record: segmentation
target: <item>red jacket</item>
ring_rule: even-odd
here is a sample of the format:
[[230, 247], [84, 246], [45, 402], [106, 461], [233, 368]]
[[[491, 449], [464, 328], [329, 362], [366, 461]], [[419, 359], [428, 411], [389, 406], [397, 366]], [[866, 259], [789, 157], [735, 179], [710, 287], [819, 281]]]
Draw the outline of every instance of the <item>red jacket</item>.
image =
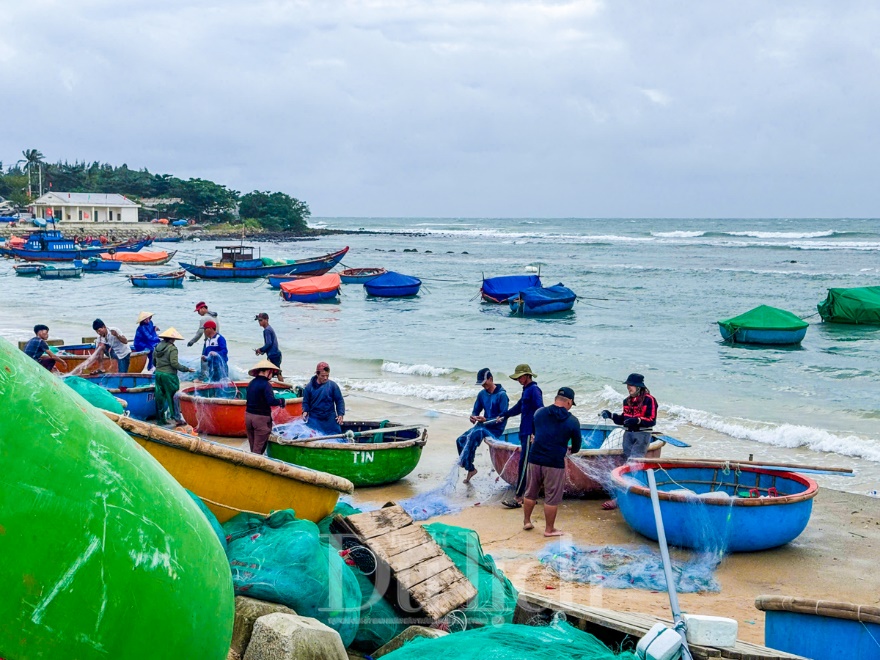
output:
[[624, 400], [623, 407], [623, 414], [613, 414], [612, 418], [615, 424], [624, 425], [627, 419], [639, 419], [638, 426], [635, 428], [628, 426], [629, 430], [639, 430], [647, 428], [652, 428], [656, 422], [658, 405], [656, 399], [649, 393], [647, 392], [642, 395], [635, 397], [628, 397]]

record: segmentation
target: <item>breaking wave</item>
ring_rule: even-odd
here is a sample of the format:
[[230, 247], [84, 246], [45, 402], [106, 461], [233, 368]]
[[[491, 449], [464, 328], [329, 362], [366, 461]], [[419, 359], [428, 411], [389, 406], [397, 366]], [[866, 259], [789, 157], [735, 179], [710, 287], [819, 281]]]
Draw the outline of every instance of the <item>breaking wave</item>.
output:
[[470, 387], [447, 385], [437, 385], [413, 383], [403, 383], [387, 380], [353, 380], [343, 379], [339, 383], [348, 389], [352, 390], [398, 397], [406, 397], [434, 401], [450, 401], [470, 399], [476, 397], [476, 388]]
[[437, 367], [427, 364], [418, 364], [412, 365], [396, 362], [383, 362], [381, 369], [384, 372], [397, 374], [423, 376], [430, 377], [437, 377], [450, 374], [455, 370], [451, 368]]

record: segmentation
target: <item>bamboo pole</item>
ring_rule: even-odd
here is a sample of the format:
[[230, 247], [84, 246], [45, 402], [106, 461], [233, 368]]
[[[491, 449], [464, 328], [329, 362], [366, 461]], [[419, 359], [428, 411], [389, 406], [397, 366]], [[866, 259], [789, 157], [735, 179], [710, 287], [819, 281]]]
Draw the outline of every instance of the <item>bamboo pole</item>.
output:
[[661, 459], [639, 458], [630, 460], [637, 463], [658, 464], [703, 464], [723, 466], [728, 466], [732, 468], [741, 467], [790, 469], [794, 471], [805, 470], [843, 474], [853, 474], [854, 470], [849, 468], [803, 465], [799, 464], [746, 461], [741, 461], [730, 459], [703, 459], [689, 458]]

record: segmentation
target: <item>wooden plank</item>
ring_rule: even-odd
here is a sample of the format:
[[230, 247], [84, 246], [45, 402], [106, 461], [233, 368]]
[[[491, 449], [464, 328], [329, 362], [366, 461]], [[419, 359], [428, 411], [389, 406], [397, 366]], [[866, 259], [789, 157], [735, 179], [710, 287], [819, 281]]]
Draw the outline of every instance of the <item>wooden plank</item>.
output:
[[387, 565], [396, 573], [412, 568], [422, 562], [428, 561], [434, 558], [445, 554], [438, 544], [432, 542], [418, 545], [392, 557], [387, 560]]
[[381, 536], [374, 537], [368, 540], [369, 547], [387, 560], [413, 547], [433, 540], [427, 532], [420, 526], [413, 525]]
[[396, 577], [399, 583], [406, 588], [410, 589], [454, 566], [453, 562], [444, 554], [426, 560], [419, 563], [408, 569], [400, 571], [396, 571]]
[[[427, 603], [434, 597], [446, 591], [449, 587], [462, 579], [461, 573], [452, 565], [438, 573], [419, 583], [407, 588], [414, 600], [421, 604]], [[400, 580], [398, 575], [398, 580], [402, 585], [406, 587]]]
[[439, 620], [448, 613], [465, 605], [476, 595], [476, 590], [473, 586], [466, 578], [463, 578], [452, 585], [445, 591], [431, 598], [430, 602], [422, 605], [424, 613], [429, 617], [435, 620]]
[[347, 525], [363, 540], [368, 540], [413, 525], [413, 519], [399, 504], [370, 512], [346, 516]]

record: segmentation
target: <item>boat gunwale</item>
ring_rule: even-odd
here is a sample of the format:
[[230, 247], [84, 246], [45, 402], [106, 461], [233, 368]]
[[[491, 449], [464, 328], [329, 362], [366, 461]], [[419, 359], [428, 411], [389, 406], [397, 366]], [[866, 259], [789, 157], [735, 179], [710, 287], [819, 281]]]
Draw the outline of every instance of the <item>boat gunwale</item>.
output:
[[[219, 385], [215, 383], [201, 383], [182, 389], [179, 394], [180, 399], [199, 405], [209, 404], [212, 405], [222, 405], [245, 406], [247, 402], [245, 398], [235, 399], [230, 399], [219, 397], [209, 397], [199, 396], [193, 393], [203, 390], [210, 389], [219, 389]], [[290, 391], [293, 386], [287, 383], [276, 383], [271, 384], [274, 389], [285, 391]], [[243, 387], [246, 388], [250, 381], [232, 381], [237, 390]], [[297, 403], [302, 402], [303, 398], [286, 399], [287, 403], [293, 402]]]
[[[170, 252], [166, 252], [166, 256], [148, 261], [127, 260], [117, 258], [119, 254], [145, 254], [138, 252], [127, 252], [103, 253], [99, 255], [104, 261], [116, 262], [132, 266], [145, 266], [164, 265], [170, 262], [177, 254], [178, 250], [174, 250]], [[105, 258], [103, 254], [109, 255]]]
[[755, 600], [755, 608], [762, 611], [775, 611], [814, 615], [880, 625], [880, 607], [857, 605], [845, 602], [810, 599], [775, 595], [760, 595]]
[[[792, 471], [780, 471], [740, 465], [737, 471], [785, 478], [807, 487], [803, 492], [776, 497], [760, 498], [743, 498], [733, 497], [715, 501], [711, 498], [699, 499], [702, 503], [714, 506], [760, 507], [792, 504], [810, 500], [818, 493], [818, 484], [815, 480]], [[668, 469], [683, 468], [721, 470], [722, 466], [715, 463], [677, 463], [673, 460], [666, 460], [661, 463], [642, 464], [636, 458], [627, 463], [611, 471], [612, 486], [640, 496], [651, 498], [648, 486], [633, 482], [635, 477], [628, 477], [631, 472], [652, 469]], [[696, 497], [659, 490], [658, 495], [660, 500], [683, 503], [693, 503]], [[678, 478], [684, 488], [688, 483], [686, 479]]]
[[285, 439], [274, 433], [270, 434], [269, 441], [277, 445], [287, 447], [302, 447], [308, 449], [344, 450], [355, 451], [366, 451], [400, 449], [408, 448], [413, 446], [424, 447], [427, 442], [427, 429], [423, 429], [421, 437], [406, 440], [377, 443], [343, 443], [324, 440], [302, 441], [303, 442], [292, 441], [284, 442], [280, 441]]
[[[623, 454], [623, 448], [615, 448], [611, 449], [583, 449], [576, 453], [567, 454], [566, 458], [573, 457], [594, 457], [617, 456]], [[509, 443], [498, 438], [485, 437], [484, 442], [491, 448], [495, 448], [504, 449], [504, 445], [510, 446], [512, 451], [521, 450], [520, 444]], [[654, 451], [659, 450], [667, 444], [665, 440], [655, 439], [648, 446], [647, 451]]]
[[[81, 377], [90, 381], [109, 392], [113, 394], [130, 394], [155, 392], [155, 377], [151, 374], [136, 374], [125, 372], [113, 372], [115, 373], [87, 374]], [[123, 378], [130, 377], [139, 377], [137, 376], [151, 378], [152, 384], [133, 387], [115, 387], [111, 388], [100, 384], [99, 380], [109, 377]]]

